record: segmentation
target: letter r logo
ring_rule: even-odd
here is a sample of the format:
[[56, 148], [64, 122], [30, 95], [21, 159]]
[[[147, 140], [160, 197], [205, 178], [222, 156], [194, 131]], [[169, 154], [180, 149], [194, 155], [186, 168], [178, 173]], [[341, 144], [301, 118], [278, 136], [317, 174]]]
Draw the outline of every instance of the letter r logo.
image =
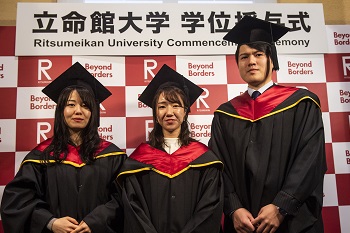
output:
[[200, 95], [196, 101], [196, 107], [199, 108], [200, 108], [200, 107], [201, 102], [204, 106], [204, 107], [208, 109], [209, 107], [210, 106], [206, 103], [205, 99], [209, 97], [209, 90], [206, 88], [202, 88], [204, 91], [201, 96]]
[[50, 132], [51, 128], [51, 124], [48, 122], [38, 122], [37, 125], [37, 144], [39, 144], [41, 140], [40, 141], [41, 137], [45, 140], [49, 137], [46, 136], [46, 134]]
[[343, 67], [343, 73], [345, 77], [349, 76], [348, 73], [349, 70], [350, 72], [350, 56], [344, 56], [342, 57]]
[[44, 75], [45, 76], [47, 80], [52, 80], [48, 73], [47, 74], [47, 70], [51, 69], [52, 65], [52, 62], [50, 60], [46, 59], [39, 59], [38, 62], [38, 80], [42, 80], [42, 75]]
[[150, 73], [153, 78], [155, 75], [153, 71], [157, 66], [157, 61], [156, 61], [152, 59], [147, 59], [145, 60], [144, 61], [144, 79], [147, 80], [148, 76], [147, 74]]
[[146, 141], [149, 140], [149, 135], [151, 131], [152, 131], [154, 126], [153, 125], [153, 120], [145, 120], [145, 125], [146, 139], [145, 139]]

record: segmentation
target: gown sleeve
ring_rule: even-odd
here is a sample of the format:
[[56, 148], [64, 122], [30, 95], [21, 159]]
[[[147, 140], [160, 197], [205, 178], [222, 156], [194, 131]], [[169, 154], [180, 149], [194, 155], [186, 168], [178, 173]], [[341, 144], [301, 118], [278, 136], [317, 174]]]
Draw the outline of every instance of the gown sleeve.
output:
[[49, 210], [49, 206], [45, 201], [45, 177], [44, 166], [33, 163], [26, 163], [23, 164], [13, 180], [5, 187], [1, 204], [1, 215], [3, 227], [5, 233], [16, 232], [16, 233], [29, 232], [37, 233], [42, 232], [48, 232], [46, 225], [53, 216]]
[[157, 233], [157, 231], [153, 225], [151, 219], [149, 211], [146, 200], [142, 191], [142, 188], [140, 184], [135, 175], [127, 176], [123, 182], [122, 197], [123, 204], [124, 208], [124, 220], [125, 229], [124, 233]]
[[[232, 164], [231, 157], [229, 151], [227, 150], [228, 146], [225, 144], [226, 140], [224, 139], [224, 135], [222, 131], [222, 127], [220, 121], [220, 114], [216, 113], [215, 112], [212, 124], [211, 137], [208, 144], [210, 149], [217, 155], [224, 164]], [[233, 182], [234, 178], [234, 172], [233, 168], [229, 166], [225, 166], [223, 174], [224, 190], [224, 206], [223, 208], [225, 215], [229, 215], [238, 208], [242, 208], [243, 206], [235, 190]]]
[[112, 169], [115, 170], [113, 178], [107, 177], [104, 179], [111, 179], [110, 190], [110, 200], [106, 203], [98, 206], [83, 219], [83, 220], [89, 227], [93, 232], [104, 232], [106, 233], [123, 232], [123, 209], [121, 201], [121, 188], [117, 183], [116, 178], [125, 159], [126, 159], [126, 155], [121, 155], [117, 156], [114, 156], [111, 165]]
[[221, 170], [215, 167], [206, 167], [202, 177], [200, 185], [201, 187], [201, 192], [196, 194], [198, 195], [197, 201], [199, 200], [197, 204], [190, 220], [186, 224], [180, 233], [195, 233], [210, 232], [214, 233], [220, 231], [220, 220], [222, 215], [223, 201], [223, 195], [224, 187], [222, 181], [222, 174]]
[[[323, 180], [327, 167], [326, 163], [324, 131], [321, 111], [317, 105], [304, 101], [299, 104], [295, 120], [293, 139], [295, 146], [291, 148], [293, 156], [293, 162], [288, 170], [282, 189], [276, 196], [272, 203], [284, 209], [290, 214], [295, 216], [298, 213], [297, 217], [305, 216], [303, 212], [306, 211], [310, 211], [315, 218], [318, 218], [321, 212], [322, 205], [323, 185]], [[309, 210], [306, 210], [308, 205]]]

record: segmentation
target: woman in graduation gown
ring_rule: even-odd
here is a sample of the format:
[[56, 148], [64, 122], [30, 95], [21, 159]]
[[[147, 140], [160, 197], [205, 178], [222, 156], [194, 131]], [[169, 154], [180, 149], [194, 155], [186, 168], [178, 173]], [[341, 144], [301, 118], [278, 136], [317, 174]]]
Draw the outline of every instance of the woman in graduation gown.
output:
[[224, 166], [213, 153], [203, 144], [191, 138], [187, 120], [189, 110], [192, 103], [196, 100], [203, 90], [169, 67], [164, 65], [138, 99], [153, 109], [154, 128], [149, 136], [149, 142], [140, 144], [125, 162], [122, 171], [118, 177], [118, 181], [122, 186], [123, 193], [122, 198], [124, 207], [125, 223], [124, 232], [131, 233], [168, 233], [172, 232], [181, 233], [199, 232], [216, 233], [220, 231], [220, 223], [222, 214], [223, 198], [222, 170]]
[[117, 232], [122, 232], [123, 220], [123, 213], [120, 202], [117, 185], [115, 179], [126, 157], [125, 153], [114, 144], [100, 138], [97, 131], [99, 124], [99, 103], [112, 94], [83, 67], [78, 63], [76, 63], [67, 70], [50, 84], [43, 89], [44, 93], [57, 103], [55, 113], [54, 130], [53, 137], [46, 140], [41, 143], [26, 155], [16, 176], [5, 188], [1, 205], [1, 214], [3, 226], [5, 233], [16, 233], [29, 232], [33, 233], [48, 232], [92, 232], [96, 233]]

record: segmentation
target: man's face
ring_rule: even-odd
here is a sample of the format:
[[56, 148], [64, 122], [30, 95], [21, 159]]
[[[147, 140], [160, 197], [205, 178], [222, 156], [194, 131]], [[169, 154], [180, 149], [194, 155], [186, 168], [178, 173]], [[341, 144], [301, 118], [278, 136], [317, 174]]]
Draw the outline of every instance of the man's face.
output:
[[[264, 52], [259, 51], [246, 45], [241, 45], [239, 49], [238, 62], [238, 67], [240, 74], [242, 78], [250, 87], [254, 89], [258, 89], [267, 83], [272, 80], [272, 69], [273, 65], [271, 61]], [[267, 65], [269, 61], [271, 69], [266, 76]]]

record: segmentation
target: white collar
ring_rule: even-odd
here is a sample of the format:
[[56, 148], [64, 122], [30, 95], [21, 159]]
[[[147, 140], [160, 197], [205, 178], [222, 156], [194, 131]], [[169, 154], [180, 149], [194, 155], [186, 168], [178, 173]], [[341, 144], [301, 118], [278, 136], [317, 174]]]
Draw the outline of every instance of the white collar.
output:
[[272, 80], [270, 81], [262, 87], [257, 90], [251, 89], [253, 88], [248, 87], [248, 94], [251, 96], [254, 91], [258, 91], [262, 94], [264, 92], [269, 88], [274, 85], [273, 81]]
[[169, 154], [171, 154], [181, 147], [180, 142], [179, 144], [179, 139], [177, 138], [164, 138], [164, 142], [163, 149]]

